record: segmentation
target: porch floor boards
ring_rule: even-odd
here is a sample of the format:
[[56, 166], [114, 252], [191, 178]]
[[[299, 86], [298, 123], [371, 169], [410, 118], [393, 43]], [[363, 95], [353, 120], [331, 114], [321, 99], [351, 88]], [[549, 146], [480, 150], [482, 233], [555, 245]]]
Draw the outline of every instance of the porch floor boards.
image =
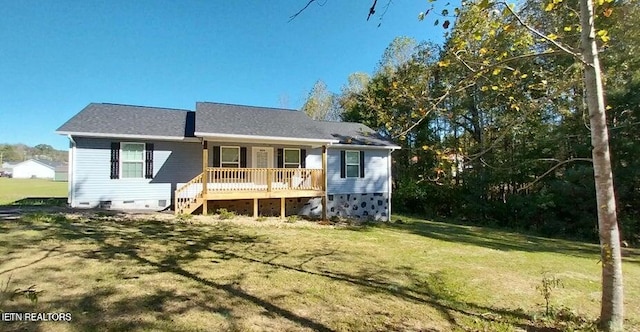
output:
[[320, 197], [325, 195], [325, 192], [320, 190], [287, 190], [265, 191], [252, 191], [210, 191], [202, 196], [206, 201], [217, 200], [251, 199], [283, 198], [313, 197]]

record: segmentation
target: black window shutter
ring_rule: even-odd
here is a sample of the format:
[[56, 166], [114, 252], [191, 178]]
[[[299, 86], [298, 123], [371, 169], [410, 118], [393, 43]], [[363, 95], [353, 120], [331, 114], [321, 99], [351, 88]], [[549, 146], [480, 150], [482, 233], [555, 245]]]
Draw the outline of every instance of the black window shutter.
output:
[[364, 151], [360, 151], [360, 177], [363, 178], [365, 177], [365, 153]]
[[343, 150], [341, 150], [340, 153], [340, 176], [341, 178], [345, 178], [346, 176], [346, 152]]
[[284, 168], [284, 164], [283, 149], [281, 148], [279, 149], [277, 149], [277, 168]]
[[240, 167], [242, 168], [246, 168], [247, 166], [247, 148], [245, 147], [240, 147]]
[[221, 165], [220, 146], [213, 146], [213, 167], [220, 167]]
[[111, 162], [110, 167], [111, 171], [110, 178], [113, 179], [118, 179], [119, 177], [119, 156], [120, 144], [117, 142], [112, 142], [111, 145]]
[[145, 146], [145, 178], [148, 179], [152, 179], [153, 177], [153, 162], [154, 148], [154, 144], [152, 143], [146, 143]]
[[306, 149], [301, 149], [300, 152], [300, 162], [301, 168], [306, 168]]

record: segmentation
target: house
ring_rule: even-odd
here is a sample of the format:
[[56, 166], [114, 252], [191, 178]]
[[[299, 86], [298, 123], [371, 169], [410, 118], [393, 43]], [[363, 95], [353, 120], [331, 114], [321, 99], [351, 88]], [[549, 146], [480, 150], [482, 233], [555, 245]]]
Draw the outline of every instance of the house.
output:
[[55, 175], [55, 167], [58, 165], [46, 160], [33, 159], [29, 159], [13, 166], [12, 175], [13, 178], [34, 178], [53, 179]]
[[73, 207], [101, 207], [119, 209], [166, 209], [172, 207], [177, 214], [206, 213], [223, 207], [248, 215], [284, 215], [297, 214], [324, 217], [338, 216], [389, 220], [391, 208], [391, 154], [398, 146], [382, 138], [368, 127], [355, 123], [314, 121], [301, 111], [205, 102], [197, 102], [195, 111], [163, 108], [99, 103], [91, 103], [56, 131], [69, 137], [71, 144], [69, 155], [69, 204]]
[[6, 162], [4, 162], [1, 164], [0, 171], [0, 177], [5, 176], [9, 177], [12, 175], [14, 164]]
[[56, 181], [61, 182], [68, 181], [68, 171], [69, 167], [65, 164], [58, 165], [60, 166], [55, 167], [55, 171], [53, 180]]

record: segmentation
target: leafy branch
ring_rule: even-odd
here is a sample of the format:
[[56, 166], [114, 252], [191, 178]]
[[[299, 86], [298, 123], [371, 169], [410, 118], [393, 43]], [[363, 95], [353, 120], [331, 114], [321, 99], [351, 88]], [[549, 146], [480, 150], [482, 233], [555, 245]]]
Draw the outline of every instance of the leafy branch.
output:
[[521, 16], [507, 3], [503, 1], [499, 1], [494, 4], [498, 5], [502, 5], [518, 22], [522, 26], [536, 36], [537, 36], [573, 57], [584, 64], [587, 65], [580, 53], [572, 49], [568, 46], [561, 43], [551, 38], [538, 30], [534, 28], [523, 20]]

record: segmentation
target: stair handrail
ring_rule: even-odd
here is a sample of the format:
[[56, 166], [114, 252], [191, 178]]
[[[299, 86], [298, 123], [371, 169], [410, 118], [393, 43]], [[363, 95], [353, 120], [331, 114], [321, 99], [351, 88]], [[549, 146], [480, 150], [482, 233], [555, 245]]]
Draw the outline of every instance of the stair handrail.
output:
[[[193, 195], [189, 192], [187, 192], [191, 189], [194, 184], [203, 183], [203, 173], [201, 173], [195, 177], [179, 188], [175, 190], [174, 194], [174, 198], [175, 202], [174, 204], [176, 213], [183, 210], [184, 208], [189, 206], [193, 202], [202, 197], [202, 189], [199, 190], [193, 193]], [[186, 191], [188, 195], [183, 195]], [[182, 196], [187, 196], [183, 198]]]

